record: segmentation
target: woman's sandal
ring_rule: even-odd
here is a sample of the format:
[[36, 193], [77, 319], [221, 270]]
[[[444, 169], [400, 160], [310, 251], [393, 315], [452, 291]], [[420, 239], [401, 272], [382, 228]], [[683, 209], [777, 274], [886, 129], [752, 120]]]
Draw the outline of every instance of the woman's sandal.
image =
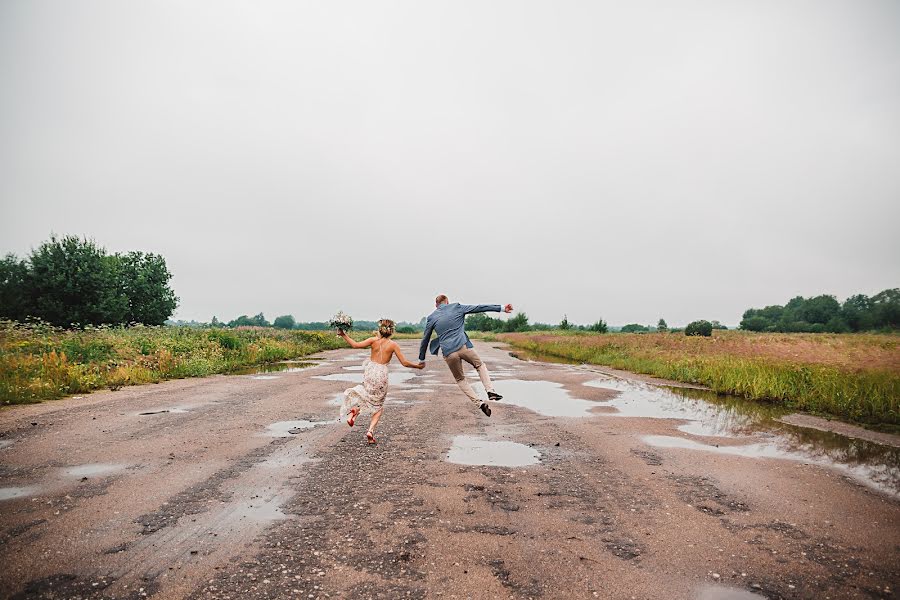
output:
[[353, 427], [355, 422], [356, 417], [360, 414], [360, 409], [356, 408], [352, 408], [349, 413], [349, 418], [348, 416], [347, 422], [350, 427]]
[[367, 441], [368, 444], [372, 445], [377, 444], [377, 441], [372, 431], [367, 431], [366, 435]]

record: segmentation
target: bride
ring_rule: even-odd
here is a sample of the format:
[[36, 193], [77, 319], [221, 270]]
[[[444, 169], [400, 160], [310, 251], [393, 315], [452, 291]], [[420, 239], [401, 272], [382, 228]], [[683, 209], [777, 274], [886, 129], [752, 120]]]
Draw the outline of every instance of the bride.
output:
[[375, 444], [374, 430], [383, 413], [383, 407], [388, 387], [388, 364], [395, 354], [403, 366], [410, 368], [423, 369], [426, 363], [422, 362], [417, 364], [407, 361], [396, 342], [390, 339], [395, 329], [394, 321], [382, 318], [379, 323], [378, 335], [367, 339], [361, 342], [357, 342], [348, 336], [342, 329], [337, 332], [354, 349], [371, 348], [370, 359], [364, 362], [363, 383], [345, 391], [341, 414], [342, 420], [346, 415], [348, 425], [352, 427], [357, 417], [363, 409], [374, 412], [366, 435], [368, 444]]

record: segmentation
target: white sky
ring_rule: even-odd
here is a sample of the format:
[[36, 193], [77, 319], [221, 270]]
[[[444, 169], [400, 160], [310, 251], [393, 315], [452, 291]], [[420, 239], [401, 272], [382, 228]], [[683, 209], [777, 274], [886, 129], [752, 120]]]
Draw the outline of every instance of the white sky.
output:
[[794, 295], [873, 293], [900, 283], [900, 4], [894, 0], [559, 2], [264, 2], [3, 0], [0, 11], [0, 252], [23, 254], [53, 233], [91, 236], [111, 251], [141, 249], [166, 256], [181, 303], [175, 317], [203, 320], [264, 312], [269, 319], [290, 312], [299, 320], [322, 320], [341, 309], [359, 318], [417, 319], [431, 310], [435, 293], [468, 303], [512, 303], [540, 322], [593, 321], [683, 324], [699, 317], [735, 324], [746, 307], [785, 302]]

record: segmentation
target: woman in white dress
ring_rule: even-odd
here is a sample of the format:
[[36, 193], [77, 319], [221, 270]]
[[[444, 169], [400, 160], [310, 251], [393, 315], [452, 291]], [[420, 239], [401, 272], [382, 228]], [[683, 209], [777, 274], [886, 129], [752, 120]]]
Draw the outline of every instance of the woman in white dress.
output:
[[377, 444], [374, 434], [375, 428], [382, 415], [384, 402], [388, 388], [388, 364], [395, 354], [403, 366], [410, 368], [423, 369], [426, 363], [422, 362], [417, 364], [407, 361], [396, 342], [390, 339], [394, 333], [395, 323], [388, 319], [381, 319], [379, 323], [378, 335], [367, 339], [361, 342], [357, 342], [348, 336], [342, 329], [337, 332], [352, 347], [358, 349], [371, 347], [370, 359], [364, 362], [363, 383], [345, 391], [341, 414], [342, 420], [346, 415], [348, 425], [352, 427], [358, 415], [364, 410], [373, 413], [366, 435], [368, 444]]

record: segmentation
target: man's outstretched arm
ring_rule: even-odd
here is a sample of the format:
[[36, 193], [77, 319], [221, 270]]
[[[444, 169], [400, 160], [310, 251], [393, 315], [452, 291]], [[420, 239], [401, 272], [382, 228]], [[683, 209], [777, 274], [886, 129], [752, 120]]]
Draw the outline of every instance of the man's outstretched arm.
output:
[[422, 340], [420, 344], [419, 361], [425, 361], [428, 348], [432, 333], [434, 329], [434, 323], [431, 319], [427, 320]]
[[488, 312], [504, 312], [508, 313], [512, 312], [513, 308], [511, 304], [509, 304], [502, 306], [498, 304], [494, 305], [490, 304], [483, 304], [479, 305], [460, 305], [465, 314]]

